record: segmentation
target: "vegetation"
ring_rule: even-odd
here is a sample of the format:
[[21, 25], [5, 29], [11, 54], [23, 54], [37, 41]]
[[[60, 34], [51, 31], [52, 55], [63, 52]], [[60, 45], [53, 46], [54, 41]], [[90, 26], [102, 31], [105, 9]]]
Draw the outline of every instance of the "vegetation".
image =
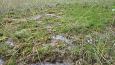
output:
[[[1, 3], [0, 8], [1, 8], [0, 13], [0, 56], [5, 61], [4, 65], [28, 65], [33, 63], [48, 62], [53, 63], [58, 62], [62, 63], [65, 61], [71, 60], [70, 62], [74, 65], [115, 65], [115, 15], [115, 11], [112, 11], [112, 9], [115, 9], [115, 1], [113, 0], [76, 0], [46, 0], [30, 0], [32, 1], [26, 0], [12, 0], [12, 2], [11, 2], [7, 0], [1, 0], [0, 3]], [[55, 37], [57, 36], [58, 38]]]

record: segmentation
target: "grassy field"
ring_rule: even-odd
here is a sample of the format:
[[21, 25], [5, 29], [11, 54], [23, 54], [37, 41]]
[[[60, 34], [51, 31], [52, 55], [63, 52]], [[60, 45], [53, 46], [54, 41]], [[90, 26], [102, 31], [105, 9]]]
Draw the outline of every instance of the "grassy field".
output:
[[[0, 58], [4, 61], [3, 65], [31, 65], [35, 63], [49, 62], [49, 63], [56, 65], [56, 63], [64, 63], [65, 61], [71, 63], [67, 65], [115, 65], [115, 10], [114, 12], [115, 6], [115, 1], [113, 0], [30, 0], [0, 0]], [[57, 64], [57, 65], [61, 65], [62, 64]]]

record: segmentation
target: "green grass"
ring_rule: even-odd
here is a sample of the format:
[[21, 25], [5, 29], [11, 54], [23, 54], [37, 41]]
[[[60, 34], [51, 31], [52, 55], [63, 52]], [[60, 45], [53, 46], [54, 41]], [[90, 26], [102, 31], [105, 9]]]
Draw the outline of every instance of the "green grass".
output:
[[[76, 3], [76, 0], [71, 1], [69, 0], [65, 1], [59, 0], [50, 0], [46, 1], [46, 0], [41, 1], [35, 0], [31, 3], [32, 7], [27, 6], [23, 7], [18, 7], [18, 5], [14, 4], [13, 4], [7, 8], [8, 10], [0, 15], [0, 56], [4, 58], [5, 60], [5, 65], [17, 65], [17, 63], [28, 64], [37, 62], [41, 62], [47, 59], [51, 62], [53, 62], [50, 60], [57, 59], [54, 57], [60, 58], [60, 57], [64, 59], [69, 58], [74, 64], [79, 62], [84, 64], [85, 65], [114, 65], [115, 63], [115, 51], [114, 45], [115, 47], [115, 43], [114, 39], [115, 39], [114, 33], [115, 31], [114, 26], [115, 20], [114, 16], [115, 16], [114, 12], [112, 12], [112, 7], [113, 9], [115, 5], [113, 0], [105, 0], [107, 1], [97, 0], [96, 2], [89, 0], [85, 0], [86, 2], [82, 1], [84, 0], [78, 0]], [[74, 40], [72, 44], [73, 46], [65, 44], [65, 43], [61, 41], [57, 41], [58, 45], [54, 46], [53, 46], [49, 43], [51, 43], [52, 36], [57, 35], [63, 34], [68, 38], [74, 38]], [[42, 15], [51, 14], [55, 14], [56, 16], [60, 16], [60, 18], [54, 17], [44, 16], [42, 17], [38, 20], [33, 20], [27, 19], [25, 18], [28, 18], [35, 15], [39, 15], [37, 14]], [[8, 38], [10, 38], [15, 42], [13, 47], [8, 45], [6, 42]], [[49, 3], [59, 3], [55, 5], [57, 6], [50, 7], [47, 5], [44, 5]], [[45, 7], [35, 7], [41, 5], [37, 3], [37, 2], [41, 3], [42, 2], [46, 2], [44, 4], [42, 3], [44, 6]], [[26, 2], [31, 2], [27, 0], [24, 1], [20, 1], [22, 4]], [[5, 2], [4, 4], [3, 2], [1, 8], [4, 7]], [[22, 21], [21, 18], [27, 20]], [[51, 28], [46, 28], [51, 25]], [[80, 62], [80, 59], [82, 59], [82, 62]], [[88, 40], [93, 40], [89, 42], [88, 41]], [[12, 20], [15, 19], [17, 20]], [[68, 48], [71, 47], [70, 49]]]

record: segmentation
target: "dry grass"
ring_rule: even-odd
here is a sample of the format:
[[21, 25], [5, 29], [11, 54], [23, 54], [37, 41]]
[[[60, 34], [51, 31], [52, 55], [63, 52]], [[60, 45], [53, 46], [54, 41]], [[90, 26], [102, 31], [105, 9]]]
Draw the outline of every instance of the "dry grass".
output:
[[[0, 56], [2, 56], [5, 60], [5, 64], [8, 65], [16, 65], [21, 63], [26, 65], [37, 62], [41, 62], [45, 60], [49, 61], [50, 62], [56, 61], [61, 59], [61, 61], [68, 59], [75, 64], [94, 65], [114, 65], [115, 59], [115, 55], [114, 57], [115, 52], [114, 49], [115, 43], [114, 38], [115, 40], [114, 32], [115, 32], [114, 28], [115, 18], [114, 19], [115, 12], [111, 11], [112, 7], [114, 7], [114, 0], [0, 0], [1, 5], [0, 3], [1, 12], [5, 14], [0, 15]], [[61, 40], [54, 40], [54, 46], [49, 43], [52, 43], [52, 36], [56, 36], [54, 35], [64, 35], [60, 37], [63, 39], [67, 38], [73, 41], [71, 44], [67, 44]], [[33, 20], [29, 18], [33, 17], [36, 17], [36, 15], [38, 15], [39, 20]], [[3, 12], [7, 11], [6, 12], [6, 13]], [[62, 37], [64, 36], [65, 38]], [[13, 43], [14, 45], [11, 44]]]

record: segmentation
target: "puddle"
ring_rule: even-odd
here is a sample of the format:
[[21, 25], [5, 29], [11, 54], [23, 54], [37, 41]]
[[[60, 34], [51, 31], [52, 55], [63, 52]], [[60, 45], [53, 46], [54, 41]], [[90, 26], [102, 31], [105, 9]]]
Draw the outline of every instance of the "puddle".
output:
[[0, 58], [0, 65], [3, 65], [4, 63], [3, 59]]
[[30, 65], [72, 65], [72, 63], [65, 62], [63, 63], [56, 62], [56, 63], [44, 62], [40, 63], [32, 64]]
[[6, 41], [6, 45], [7, 44], [10, 46], [14, 46], [14, 42], [12, 38], [8, 38]]

